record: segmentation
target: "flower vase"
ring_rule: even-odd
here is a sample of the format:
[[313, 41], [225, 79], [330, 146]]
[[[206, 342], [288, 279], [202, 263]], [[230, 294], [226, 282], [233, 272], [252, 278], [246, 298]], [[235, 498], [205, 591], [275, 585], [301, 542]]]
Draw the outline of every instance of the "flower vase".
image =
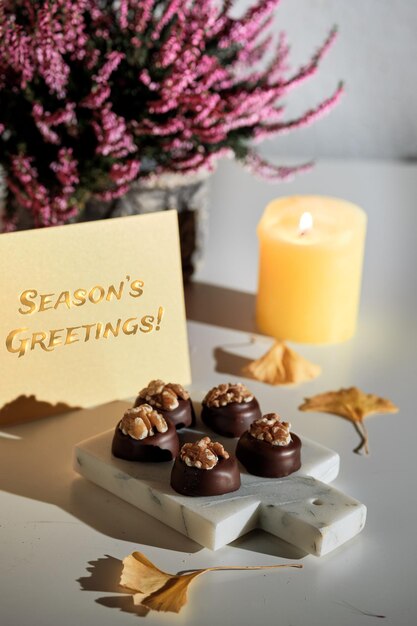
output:
[[185, 283], [191, 278], [202, 255], [206, 232], [206, 219], [208, 203], [209, 172], [201, 172], [196, 174], [185, 175], [175, 174], [165, 174], [146, 182], [140, 181], [134, 182], [128, 192], [120, 198], [106, 202], [92, 198], [88, 202], [85, 209], [80, 217], [80, 221], [91, 221], [95, 220], [149, 213], [164, 210], [175, 209], [178, 213], [182, 266]]

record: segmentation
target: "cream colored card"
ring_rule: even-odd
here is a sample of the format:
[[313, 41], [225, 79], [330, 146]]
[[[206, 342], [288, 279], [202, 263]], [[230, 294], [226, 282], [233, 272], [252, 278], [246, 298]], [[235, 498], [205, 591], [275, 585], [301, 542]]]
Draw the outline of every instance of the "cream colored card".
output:
[[153, 377], [185, 384], [190, 383], [190, 373], [183, 293], [177, 215], [174, 210], [158, 213], [0, 235], [0, 424], [12, 420], [23, 420], [64, 411], [76, 407], [85, 407], [132, 396]]

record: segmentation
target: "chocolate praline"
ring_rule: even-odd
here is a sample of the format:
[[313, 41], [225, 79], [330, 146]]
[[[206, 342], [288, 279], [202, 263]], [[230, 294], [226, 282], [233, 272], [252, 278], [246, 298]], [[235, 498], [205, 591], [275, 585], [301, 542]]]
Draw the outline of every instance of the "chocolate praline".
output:
[[118, 424], [116, 427], [112, 444], [112, 453], [115, 457], [130, 461], [145, 462], [163, 462], [170, 461], [178, 455], [179, 449], [179, 442], [178, 435], [174, 426], [169, 420], [166, 420], [168, 428], [166, 432], [161, 433], [157, 432], [155, 434], [140, 440], [132, 437], [123, 433]]
[[239, 439], [236, 450], [236, 456], [249, 473], [255, 475], [264, 477], [279, 478], [287, 476], [298, 470], [301, 466], [301, 442], [297, 434], [291, 433], [291, 441], [286, 445], [273, 445], [269, 442], [257, 439], [248, 432], [245, 432]]
[[223, 406], [215, 407], [211, 407], [203, 403], [201, 415], [202, 421], [213, 431], [222, 436], [232, 438], [238, 437], [247, 430], [252, 422], [262, 416], [258, 402], [255, 398], [248, 402], [233, 402]]
[[171, 476], [171, 486], [177, 492], [183, 495], [195, 497], [210, 496], [220, 495], [238, 490], [240, 487], [240, 473], [236, 459], [230, 455], [228, 459], [220, 458], [217, 464], [210, 470], [188, 466], [178, 455], [173, 466]]
[[[175, 409], [169, 410], [158, 407], [156, 409], [167, 421], [170, 420], [177, 430], [186, 427], [194, 426], [196, 420], [194, 408], [191, 399], [184, 400], [183, 398], [178, 398], [178, 405]], [[135, 402], [134, 406], [136, 407], [149, 401], [138, 397]]]

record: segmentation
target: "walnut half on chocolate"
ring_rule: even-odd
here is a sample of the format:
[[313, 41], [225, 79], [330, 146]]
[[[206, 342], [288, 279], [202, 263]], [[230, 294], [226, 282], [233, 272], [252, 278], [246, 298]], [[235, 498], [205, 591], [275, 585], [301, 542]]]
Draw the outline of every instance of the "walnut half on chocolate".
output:
[[114, 457], [133, 462], [146, 463], [152, 463], [169, 462], [176, 458], [179, 452], [179, 440], [175, 426], [149, 404], [144, 403], [139, 406], [128, 409], [116, 426], [112, 442], [112, 453]]
[[250, 474], [267, 478], [283, 478], [299, 470], [301, 466], [301, 450], [302, 444], [300, 439], [295, 433], [290, 432], [291, 424], [282, 421], [277, 413], [270, 413], [254, 421], [246, 432], [241, 435], [236, 447], [236, 457]]
[[141, 440], [149, 436], [153, 436], [155, 432], [162, 433], [166, 432], [169, 429], [167, 423], [163, 417], [153, 407], [148, 404], [143, 404], [137, 407], [128, 409], [124, 414], [122, 419], [119, 424], [119, 427], [123, 434], [128, 435], [134, 439]]
[[246, 386], [241, 383], [225, 383], [212, 388], [206, 395], [203, 400], [203, 404], [209, 407], [216, 407], [225, 406], [232, 403], [248, 403], [252, 401], [254, 396], [253, 395]]
[[161, 379], [152, 380], [152, 381], [138, 393], [138, 399], [145, 401], [154, 407], [166, 410], [175, 410], [179, 405], [179, 399], [185, 400], [189, 400], [190, 396], [188, 392], [179, 384], [173, 383], [164, 383]]
[[195, 467], [200, 469], [211, 470], [217, 465], [220, 457], [225, 459], [229, 459], [229, 454], [219, 442], [213, 442], [209, 437], [205, 437], [194, 443], [187, 443], [183, 445], [180, 451], [180, 457], [183, 462], [190, 467]]
[[174, 425], [177, 430], [195, 425], [195, 414], [194, 409], [189, 392], [185, 390], [183, 386], [177, 383], [166, 383], [160, 379], [154, 379], [147, 386], [140, 391], [135, 401], [135, 408], [145, 403], [149, 404]]
[[235, 457], [229, 454], [219, 442], [211, 441], [210, 437], [205, 437], [193, 443], [187, 443], [183, 445], [174, 463], [171, 474], [171, 486], [176, 492], [186, 496], [199, 497], [216, 496], [238, 490], [241, 484], [239, 467]]
[[202, 403], [201, 420], [214, 432], [222, 436], [232, 438], [238, 437], [249, 428], [250, 424], [255, 420], [263, 416], [258, 401], [249, 390], [246, 386], [240, 383], [225, 383], [211, 389], [206, 395]]
[[291, 441], [291, 436], [290, 432], [291, 424], [287, 422], [282, 422], [278, 414], [274, 413], [270, 413], [253, 422], [250, 426], [249, 432], [252, 437], [259, 440], [268, 442], [275, 446], [287, 446]]

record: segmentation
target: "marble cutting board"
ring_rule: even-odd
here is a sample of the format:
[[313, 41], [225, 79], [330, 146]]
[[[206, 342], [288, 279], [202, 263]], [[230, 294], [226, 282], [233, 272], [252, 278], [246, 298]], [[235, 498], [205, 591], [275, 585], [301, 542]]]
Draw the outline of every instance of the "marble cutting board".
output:
[[[195, 498], [179, 495], [170, 486], [170, 477], [172, 462], [152, 464], [135, 463], [121, 460], [110, 455], [114, 429], [79, 443], [75, 448], [74, 467], [79, 474], [208, 548], [216, 550], [255, 528], [261, 528], [309, 553], [319, 556], [325, 555], [355, 536], [364, 527], [366, 516], [366, 506], [327, 484], [338, 476], [340, 458], [337, 453], [317, 443], [302, 437], [302, 466], [299, 471], [284, 479], [271, 479], [252, 476], [241, 467], [241, 487], [238, 491], [220, 496]], [[213, 435], [200, 426], [194, 430], [185, 429], [180, 432], [181, 443], [195, 440], [206, 434]], [[229, 452], [234, 453], [237, 440], [224, 438], [216, 435], [216, 440], [220, 441]]]

